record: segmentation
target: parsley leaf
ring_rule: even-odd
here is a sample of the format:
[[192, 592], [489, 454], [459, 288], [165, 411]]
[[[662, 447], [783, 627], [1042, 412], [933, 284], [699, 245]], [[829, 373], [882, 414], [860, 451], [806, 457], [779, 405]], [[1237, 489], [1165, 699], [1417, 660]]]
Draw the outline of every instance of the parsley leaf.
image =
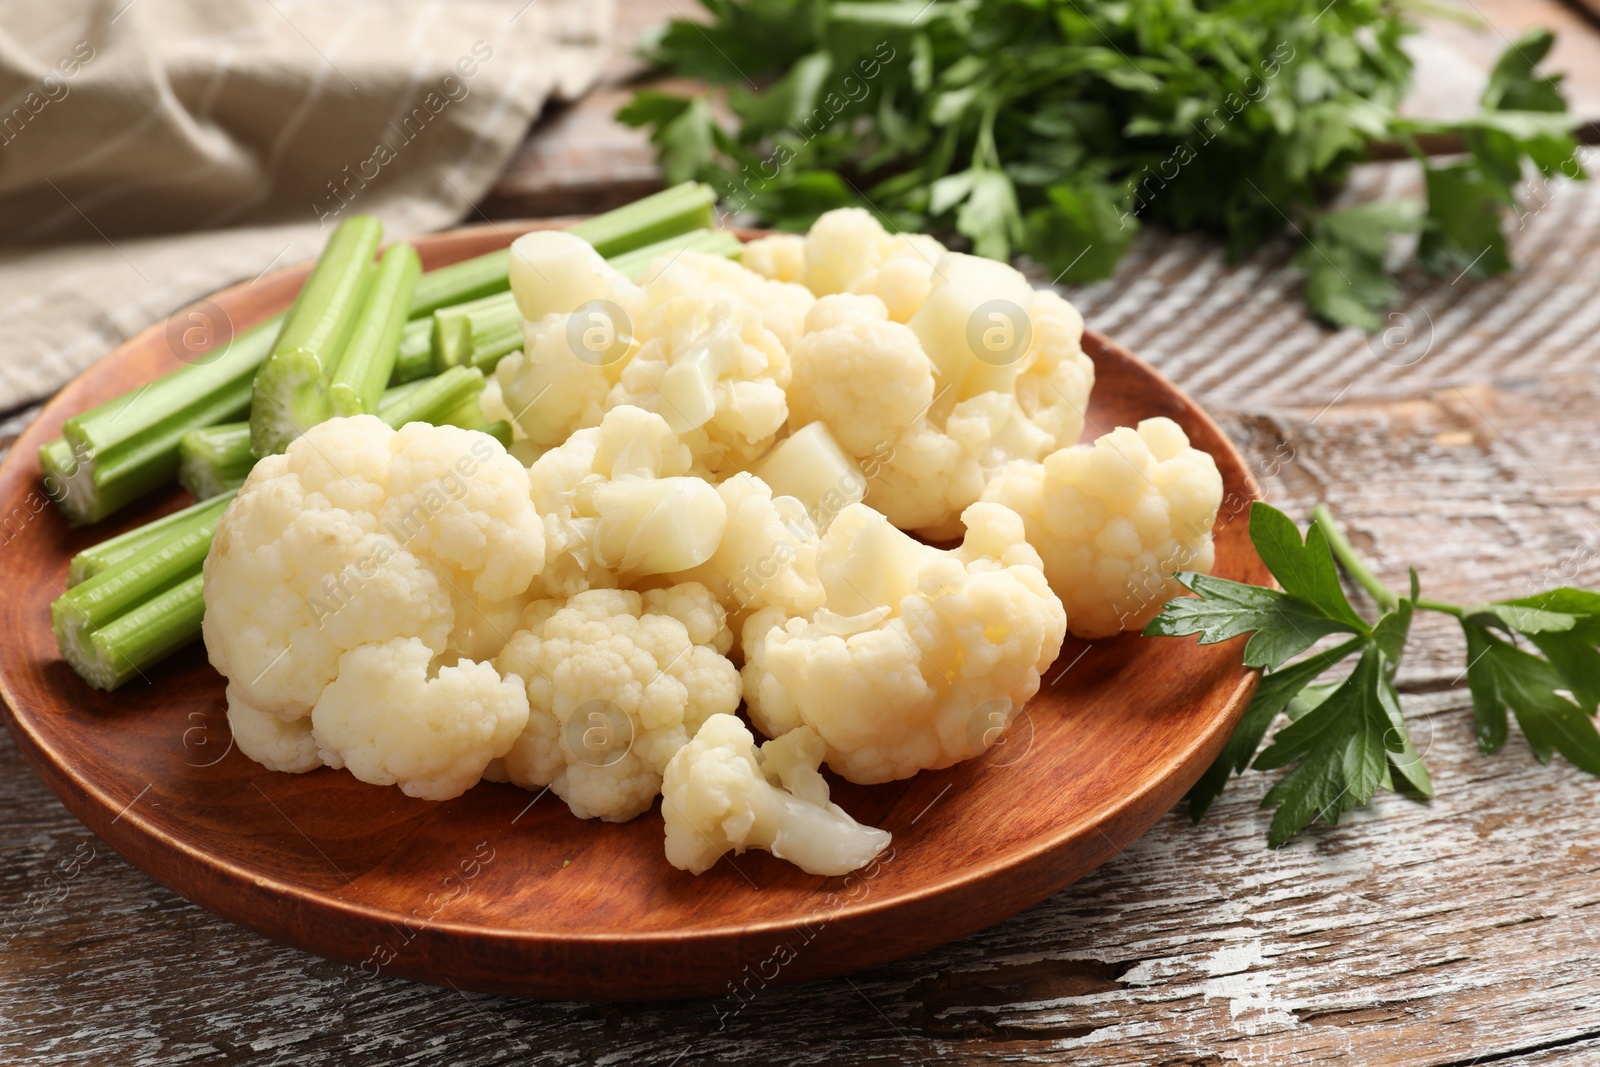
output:
[[[1380, 788], [1424, 799], [1434, 794], [1430, 775], [1408, 734], [1395, 681], [1416, 610], [1436, 611], [1457, 617], [1467, 639], [1467, 678], [1479, 746], [1487, 754], [1504, 747], [1512, 715], [1541, 764], [1559, 752], [1578, 768], [1600, 776], [1600, 733], [1593, 718], [1600, 705], [1600, 592], [1567, 587], [1468, 608], [1422, 598], [1415, 570], [1405, 596], [1383, 585], [1360, 560], [1325, 508], [1319, 506], [1303, 540], [1294, 522], [1260, 501], [1251, 506], [1250, 529], [1253, 546], [1282, 590], [1264, 589], [1205, 575], [1181, 574], [1178, 579], [1197, 596], [1170, 601], [1144, 631], [1153, 636], [1197, 635], [1204, 644], [1250, 635], [1243, 652], [1246, 665], [1268, 668], [1223, 750], [1188, 793], [1191, 819], [1201, 820], [1233, 776], [1248, 769], [1286, 771], [1267, 791], [1262, 806], [1276, 808], [1268, 833], [1269, 846], [1277, 848], [1317, 820], [1335, 824], [1344, 812], [1368, 803]], [[1383, 614], [1370, 626], [1354, 611], [1340, 584], [1335, 562], [1372, 595]], [[1289, 662], [1325, 636], [1343, 632], [1350, 638]], [[1321, 681], [1326, 674], [1354, 657], [1354, 666], [1342, 680]], [[1288, 720], [1261, 750], [1280, 714]]]

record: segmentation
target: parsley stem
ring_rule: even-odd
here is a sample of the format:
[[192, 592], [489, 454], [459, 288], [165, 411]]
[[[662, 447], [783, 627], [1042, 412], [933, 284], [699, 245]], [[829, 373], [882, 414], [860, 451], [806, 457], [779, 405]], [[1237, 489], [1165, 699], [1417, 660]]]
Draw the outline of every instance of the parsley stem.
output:
[[1392, 611], [1398, 605], [1400, 597], [1394, 590], [1383, 583], [1356, 554], [1348, 539], [1338, 525], [1326, 504], [1318, 504], [1313, 510], [1313, 518], [1323, 530], [1333, 554], [1353, 580], [1370, 594], [1382, 612]]
[[[1331, 551], [1345, 571], [1375, 599], [1381, 611], [1387, 612], [1395, 609], [1400, 599], [1399, 594], [1379, 580], [1357, 555], [1326, 504], [1317, 504], [1313, 510], [1313, 518], [1321, 527], [1328, 540]], [[1465, 609], [1457, 605], [1430, 598], [1420, 597], [1414, 602], [1417, 608], [1451, 615], [1460, 618], [1464, 617]]]

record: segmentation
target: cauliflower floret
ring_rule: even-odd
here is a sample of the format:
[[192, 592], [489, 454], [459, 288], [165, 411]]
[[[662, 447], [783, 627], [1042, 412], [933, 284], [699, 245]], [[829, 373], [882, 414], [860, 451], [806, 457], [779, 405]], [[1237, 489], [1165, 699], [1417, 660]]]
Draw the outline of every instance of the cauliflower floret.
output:
[[[893, 525], [939, 542], [960, 535], [958, 516], [999, 470], [1016, 461], [1037, 461], [1052, 450], [1073, 443], [1082, 431], [1094, 366], [1081, 351], [1082, 319], [1071, 305], [1051, 291], [1034, 292], [1021, 275], [1006, 264], [945, 252], [906, 325], [892, 320], [882, 299], [873, 295], [822, 295], [806, 317], [806, 332], [791, 352], [793, 376], [789, 391], [790, 425], [797, 428], [821, 422], [856, 463], [867, 481], [866, 503], [887, 516]], [[824, 249], [866, 240], [853, 228], [877, 223], [858, 215], [832, 221], [819, 238]], [[922, 260], [919, 251], [896, 252], [884, 265], [908, 257]]]
[[1039, 463], [1019, 464], [1003, 472], [985, 490], [982, 499], [1006, 505], [1024, 518], [1029, 542], [1039, 551], [1049, 583], [1064, 602], [1071, 633], [1092, 639], [1142, 627], [1166, 601], [1184, 592], [1171, 575], [1180, 570], [1208, 573], [1214, 562], [1212, 530], [1222, 498], [1222, 481], [1212, 456], [1193, 448], [1179, 426], [1167, 418], [1155, 418], [1105, 434], [1092, 444], [1060, 449]]
[[825, 747], [815, 732], [804, 726], [756, 748], [752, 734], [733, 715], [714, 715], [702, 725], [692, 741], [674, 756], [665, 770], [662, 808], [666, 831], [665, 852], [670, 864], [698, 875], [711, 867], [722, 854], [757, 847], [814, 875], [842, 876], [867, 864], [891, 842], [889, 833], [859, 824], [829, 798], [829, 788], [817, 770]]
[[548, 563], [535, 584], [549, 596], [568, 596], [592, 587], [606, 588], [646, 575], [686, 569], [708, 560], [720, 543], [726, 511], [713, 485], [690, 475], [691, 453], [660, 415], [627, 405], [608, 411], [599, 426], [577, 431], [564, 444], [541, 455], [527, 471], [533, 503], [543, 518]]
[[398, 784], [408, 796], [444, 801], [459, 795], [478, 782], [490, 761], [504, 755], [528, 722], [528, 700], [521, 678], [501, 675], [491, 664], [463, 660], [428, 677], [433, 651], [416, 638], [397, 638], [384, 643], [363, 645], [342, 655], [337, 678], [324, 689], [311, 715], [312, 732], [321, 760], [331, 767], [347, 767], [358, 780], [379, 785]]
[[652, 307], [682, 296], [692, 296], [709, 300], [731, 300], [751, 308], [759, 317], [763, 326], [776, 337], [785, 350], [791, 348], [800, 335], [802, 324], [814, 298], [807, 288], [790, 280], [772, 280], [734, 260], [706, 253], [686, 252], [673, 257], [659, 259], [640, 277], [644, 295]]
[[776, 496], [763, 480], [749, 473], [738, 473], [716, 487], [726, 508], [727, 522], [715, 554], [701, 566], [667, 576], [670, 582], [698, 582], [710, 589], [730, 615], [729, 626], [736, 633], [751, 610], [777, 605], [794, 616], [808, 616], [823, 604], [823, 591], [816, 573], [817, 533], [803, 503], [791, 496]]
[[288, 721], [250, 705], [240, 698], [235, 687], [230, 682], [226, 691], [228, 721], [233, 741], [242, 754], [270, 770], [289, 773], [302, 773], [323, 765], [313, 736], [309, 717]]
[[529, 606], [524, 624], [495, 662], [502, 673], [526, 678], [530, 712], [526, 727], [504, 755], [501, 767], [510, 782], [526, 788], [550, 787], [578, 817], [623, 822], [647, 810], [660, 790], [665, 765], [710, 715], [733, 712], [740, 700], [740, 676], [722, 653], [731, 643], [721, 606], [704, 586], [688, 584], [642, 594], [627, 590], [590, 589], [563, 601], [542, 601]]
[[738, 300], [685, 293], [654, 306], [640, 323], [641, 346], [606, 399], [608, 407], [631, 405], [659, 413], [674, 432], [689, 444], [701, 468], [714, 473], [725, 473], [746, 467], [770, 447], [787, 419], [785, 391], [791, 379], [787, 351], [753, 308]]
[[441, 799], [464, 792], [526, 723], [526, 699], [520, 679], [505, 681], [487, 664], [436, 665], [460, 659], [462, 650], [496, 654], [544, 561], [543, 527], [530, 499], [528, 473], [487, 434], [415, 423], [395, 431], [373, 416], [324, 422], [257, 466], [220, 522], [204, 567], [204, 635], [211, 662], [228, 680], [229, 719], [242, 752], [271, 769], [303, 772], [321, 764], [349, 767], [363, 781], [400, 784], [411, 795]]
[[934, 371], [914, 333], [906, 326], [889, 320], [882, 301], [875, 297], [844, 294], [821, 297], [806, 318], [806, 332], [791, 353], [793, 375], [788, 394], [791, 425], [799, 428], [818, 420], [825, 422], [840, 445], [855, 457], [867, 456], [894, 441], [928, 410], [934, 398]]
[[464, 635], [472, 621], [458, 617], [455, 600], [480, 604], [521, 595], [544, 564], [544, 532], [528, 493], [528, 473], [487, 434], [414, 423], [397, 432], [369, 415], [318, 424], [280, 454], [259, 462], [220, 522], [204, 568], [204, 636], [211, 662], [229, 681], [234, 699], [289, 722], [306, 716], [338, 671], [339, 657], [350, 649], [399, 637], [416, 637], [435, 654], [482, 640]]
[[900, 234], [893, 237], [880, 264], [856, 279], [850, 287], [850, 292], [876, 296], [884, 303], [891, 319], [903, 323], [908, 322], [925, 301], [933, 287], [936, 265], [947, 249], [932, 237], [918, 234]]
[[789, 283], [801, 282], [805, 269], [805, 238], [798, 234], [776, 234], [745, 243], [738, 260], [746, 268], [771, 280]]
[[1006, 508], [976, 503], [963, 514], [968, 533], [960, 548], [946, 552], [915, 542], [865, 505], [846, 507], [821, 540], [817, 567], [828, 600], [812, 619], [786, 617], [779, 607], [758, 611], [744, 624], [744, 690], [753, 722], [774, 738], [800, 726], [812, 726], [826, 743], [828, 765], [852, 781], [870, 783], [901, 779], [924, 769], [938, 769], [979, 754], [1002, 732], [994, 728], [1037, 692], [1041, 674], [1059, 653], [1067, 622], [1060, 601], [1045, 582], [1038, 555], [1024, 540], [1022, 519]]

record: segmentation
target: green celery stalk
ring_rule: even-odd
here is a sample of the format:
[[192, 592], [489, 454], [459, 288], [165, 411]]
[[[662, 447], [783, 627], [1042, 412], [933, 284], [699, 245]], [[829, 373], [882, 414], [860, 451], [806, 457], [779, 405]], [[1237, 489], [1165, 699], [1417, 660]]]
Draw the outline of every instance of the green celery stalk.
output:
[[396, 360], [390, 381], [391, 386], [404, 384], [432, 375], [435, 370], [432, 343], [432, 318], [428, 317], [408, 321], [402, 332]]
[[653, 262], [660, 256], [672, 257], [684, 251], [689, 251], [737, 259], [743, 245], [734, 234], [726, 230], [710, 229], [680, 234], [612, 258], [609, 262], [615, 269], [637, 282]]
[[[715, 192], [708, 186], [694, 182], [686, 182], [568, 227], [568, 231], [589, 241], [604, 257], [616, 256], [688, 231], [710, 228], [714, 220]], [[509, 290], [509, 249], [498, 249], [424, 274], [412, 294], [411, 318], [425, 317], [440, 309]]]
[[271, 354], [255, 377], [250, 417], [253, 451], [259, 456], [281, 453], [296, 436], [334, 414], [329, 396], [330, 382], [354, 330], [374, 271], [373, 260], [383, 227], [375, 217], [357, 215], [338, 225], [287, 315]]
[[708, 229], [713, 225], [716, 195], [710, 186], [695, 182], [685, 182], [624, 206], [572, 225], [566, 231], [589, 241], [605, 258], [611, 258], [688, 231]]
[[169, 373], [140, 388], [70, 418], [63, 426], [63, 436], [41, 446], [39, 457], [46, 491], [74, 525], [97, 522], [173, 478], [178, 466], [178, 441], [190, 429], [243, 416], [250, 404], [251, 382], [260, 366], [268, 357], [284, 316], [276, 316], [235, 337], [219, 354]]
[[[231, 499], [231, 495], [224, 495], [199, 502], [89, 547], [76, 554], [70, 562], [67, 584], [71, 588], [123, 561], [134, 557], [179, 527], [188, 527], [213, 510], [219, 514]], [[248, 447], [246, 426], [246, 452]]]
[[392, 245], [384, 252], [367, 293], [353, 332], [333, 374], [328, 394], [335, 416], [350, 416], [374, 412], [392, 373], [406, 321], [411, 293], [421, 271], [420, 260], [413, 246], [402, 242]]
[[97, 630], [89, 632], [83, 639], [82, 664], [68, 656], [69, 662], [84, 680], [99, 689], [114, 690], [200, 636], [204, 608], [203, 575], [197, 570], [187, 578]]

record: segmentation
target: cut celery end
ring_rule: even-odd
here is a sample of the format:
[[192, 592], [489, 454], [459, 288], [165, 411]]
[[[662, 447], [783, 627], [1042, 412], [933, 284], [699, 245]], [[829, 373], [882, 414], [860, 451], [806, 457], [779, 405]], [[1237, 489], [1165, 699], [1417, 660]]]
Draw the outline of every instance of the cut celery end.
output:
[[306, 430], [334, 416], [326, 390], [326, 367], [318, 354], [308, 350], [279, 351], [258, 374], [254, 384], [254, 399], [250, 410], [251, 450], [259, 457], [282, 453], [291, 442]]
[[89, 547], [76, 554], [69, 563], [68, 588], [72, 587], [139, 554], [179, 528], [189, 528], [211, 513], [220, 514], [232, 500], [231, 495], [224, 495], [199, 502]]
[[434, 313], [432, 338], [435, 366], [440, 370], [473, 363], [476, 350], [476, 340], [480, 335], [501, 334], [508, 330], [515, 330], [520, 348], [521, 318], [514, 297], [509, 291], [440, 310]]
[[257, 459], [251, 450], [249, 423], [229, 423], [189, 432], [180, 443], [179, 483], [199, 500], [203, 501], [241, 486]]

